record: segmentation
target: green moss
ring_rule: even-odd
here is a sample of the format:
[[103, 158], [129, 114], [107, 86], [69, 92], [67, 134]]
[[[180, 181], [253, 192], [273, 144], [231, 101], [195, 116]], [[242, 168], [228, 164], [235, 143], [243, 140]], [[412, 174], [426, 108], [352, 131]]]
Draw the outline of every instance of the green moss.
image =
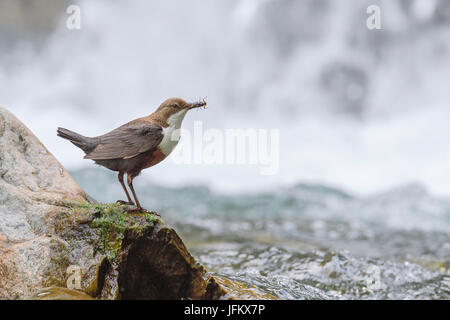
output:
[[154, 215], [149, 213], [145, 213], [144, 216], [147, 222], [154, 224], [158, 222], [159, 222], [159, 218], [158, 218]]
[[140, 234], [147, 228], [153, 225], [160, 220], [154, 215], [150, 213], [137, 213], [131, 214], [126, 211], [130, 206], [115, 203], [111, 204], [91, 204], [86, 202], [84, 203], [78, 203], [72, 207], [73, 212], [78, 218], [79, 222], [90, 222], [90, 227], [99, 229], [100, 233], [99, 241], [93, 245], [95, 249], [105, 255], [108, 260], [112, 262], [117, 258], [117, 254], [122, 246], [122, 242], [127, 232], [134, 232]]
[[99, 217], [93, 220], [91, 226], [95, 228], [99, 228], [101, 232], [100, 235], [100, 239], [101, 245], [100, 250], [106, 255], [107, 259], [111, 261], [115, 259], [117, 252], [121, 247], [122, 241], [128, 228], [128, 224], [127, 222], [128, 218], [123, 211], [111, 206], [97, 206]]

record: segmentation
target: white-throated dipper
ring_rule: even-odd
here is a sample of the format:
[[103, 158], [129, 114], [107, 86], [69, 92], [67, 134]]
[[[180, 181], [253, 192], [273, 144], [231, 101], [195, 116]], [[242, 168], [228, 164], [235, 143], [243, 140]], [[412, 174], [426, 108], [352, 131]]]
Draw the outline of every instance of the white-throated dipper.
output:
[[57, 128], [57, 135], [70, 141], [85, 152], [85, 159], [92, 159], [98, 164], [114, 171], [118, 171], [118, 178], [127, 196], [128, 202], [119, 200], [120, 203], [134, 205], [122, 178], [127, 173], [127, 182], [136, 202], [136, 208], [129, 211], [148, 211], [142, 208], [133, 187], [133, 179], [144, 169], [155, 165], [165, 159], [177, 145], [180, 137], [176, 130], [180, 128], [187, 111], [192, 109], [207, 106], [205, 101], [189, 103], [179, 98], [170, 98], [163, 102], [155, 112], [148, 116], [131, 121], [103, 135], [96, 137], [86, 137], [64, 128]]

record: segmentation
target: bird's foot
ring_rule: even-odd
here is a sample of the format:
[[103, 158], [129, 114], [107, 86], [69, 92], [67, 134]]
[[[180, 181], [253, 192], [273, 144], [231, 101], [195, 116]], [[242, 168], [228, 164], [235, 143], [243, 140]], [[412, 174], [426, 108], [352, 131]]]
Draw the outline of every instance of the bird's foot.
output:
[[149, 213], [157, 216], [159, 217], [161, 216], [157, 213], [153, 211], [150, 211], [144, 208], [140, 207], [135, 207], [137, 208], [129, 209], [126, 211], [129, 213]]
[[134, 205], [136, 204], [132, 201], [128, 201], [118, 200], [115, 202], [123, 205]]

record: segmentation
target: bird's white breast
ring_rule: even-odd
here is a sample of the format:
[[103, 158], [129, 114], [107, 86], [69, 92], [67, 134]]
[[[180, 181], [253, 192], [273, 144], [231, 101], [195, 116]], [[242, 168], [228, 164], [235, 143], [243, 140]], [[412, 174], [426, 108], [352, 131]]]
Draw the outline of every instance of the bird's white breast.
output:
[[181, 124], [188, 109], [184, 109], [170, 116], [167, 121], [168, 127], [163, 128], [163, 138], [158, 146], [162, 153], [166, 156], [168, 156], [176, 146], [180, 139], [180, 130]]

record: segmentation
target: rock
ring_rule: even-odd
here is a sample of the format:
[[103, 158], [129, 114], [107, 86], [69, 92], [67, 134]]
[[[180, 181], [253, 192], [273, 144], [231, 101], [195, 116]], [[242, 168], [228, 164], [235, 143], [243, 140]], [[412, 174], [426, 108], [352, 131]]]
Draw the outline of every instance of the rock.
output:
[[[0, 299], [56, 298], [61, 299], [70, 297], [76, 299], [87, 296], [102, 299], [217, 299], [225, 296], [226, 292], [190, 254], [176, 232], [153, 214], [126, 214], [127, 206], [116, 204], [96, 204], [77, 184], [63, 167], [31, 132], [8, 111], [0, 107]], [[75, 295], [67, 289], [76, 289]]]
[[94, 298], [83, 292], [77, 290], [58, 287], [53, 287], [49, 288], [45, 288], [40, 291], [31, 298], [33, 300], [94, 300]]
[[[209, 276], [205, 269], [195, 261], [175, 231], [165, 225], [163, 221], [155, 215], [148, 213], [130, 214], [126, 212], [127, 206], [116, 204], [85, 204], [75, 205], [65, 216], [61, 216], [58, 225], [58, 234], [68, 242], [68, 250], [71, 254], [70, 261], [87, 261], [86, 266], [80, 266], [83, 274], [91, 276], [81, 278], [81, 290], [101, 299], [217, 299], [225, 295], [225, 291], [217, 284], [214, 278]], [[102, 260], [96, 262], [86, 260], [82, 257], [94, 257], [101, 256]], [[86, 255], [85, 250], [89, 247], [90, 252]]]
[[52, 253], [65, 243], [59, 238], [54, 236], [55, 232], [52, 218], [60, 213], [65, 204], [74, 201], [87, 201], [88, 197], [63, 167], [25, 126], [6, 110], [0, 107], [0, 299], [17, 299], [26, 297], [43, 287], [49, 282], [53, 271], [52, 259], [57, 256]]
[[259, 289], [259, 288], [252, 286], [245, 286], [244, 284], [221, 277], [215, 277], [216, 282], [225, 289], [226, 295], [222, 297], [222, 299], [239, 300], [278, 300], [278, 298]]

